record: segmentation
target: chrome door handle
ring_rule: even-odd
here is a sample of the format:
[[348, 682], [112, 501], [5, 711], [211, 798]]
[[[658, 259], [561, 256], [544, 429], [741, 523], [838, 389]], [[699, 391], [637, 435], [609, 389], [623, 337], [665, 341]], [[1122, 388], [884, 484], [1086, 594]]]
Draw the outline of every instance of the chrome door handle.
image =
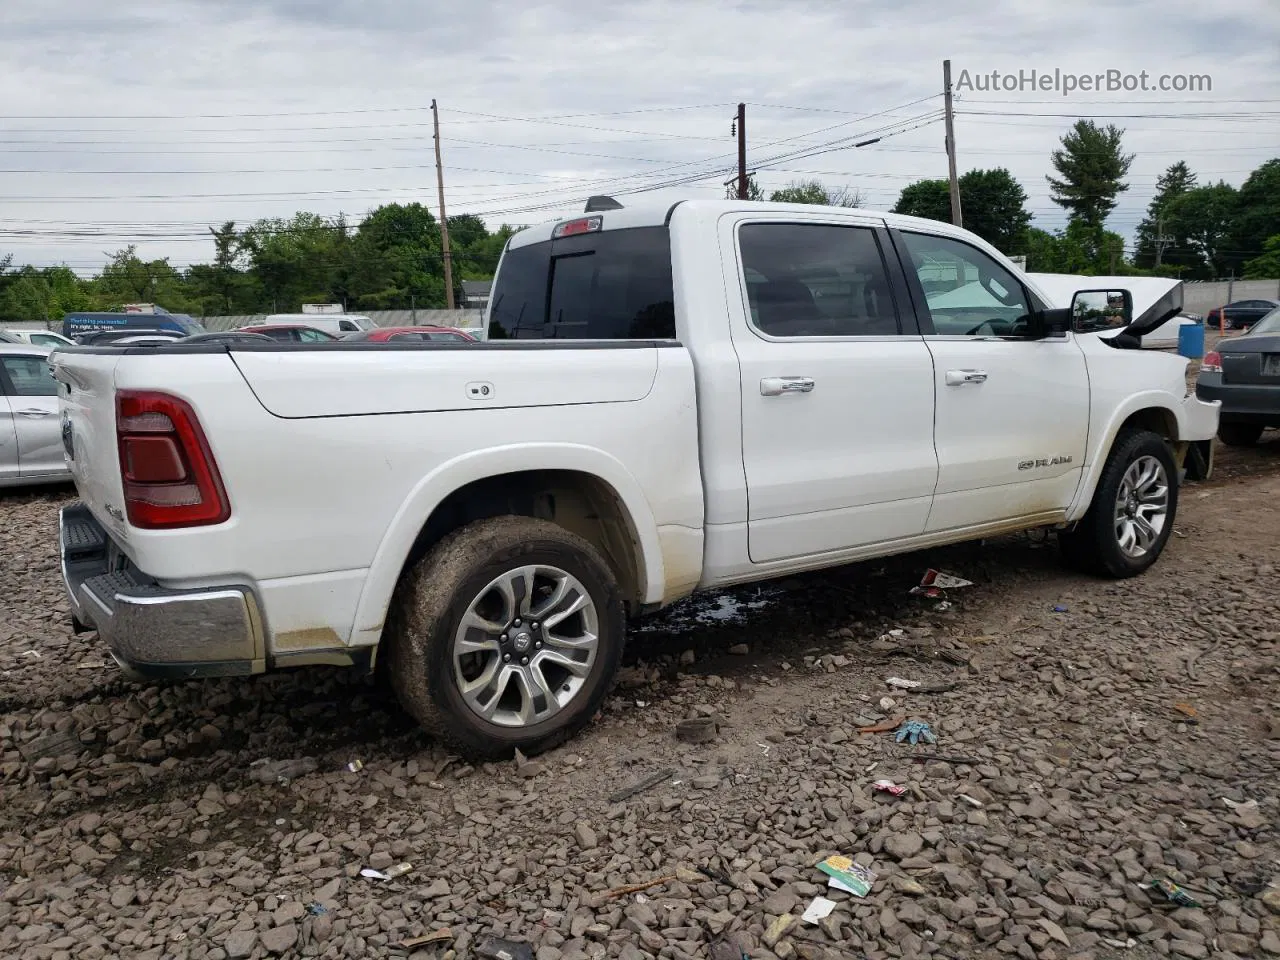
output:
[[988, 375], [985, 371], [975, 370], [948, 370], [945, 375], [945, 383], [949, 386], [955, 386], [969, 384], [979, 384], [984, 382], [988, 379]]
[[778, 396], [788, 393], [807, 393], [812, 391], [816, 385], [814, 379], [806, 377], [770, 377], [760, 379], [760, 392], [762, 396]]
[[38, 409], [26, 409], [17, 411], [18, 414], [25, 417], [43, 417], [53, 415], [53, 411]]

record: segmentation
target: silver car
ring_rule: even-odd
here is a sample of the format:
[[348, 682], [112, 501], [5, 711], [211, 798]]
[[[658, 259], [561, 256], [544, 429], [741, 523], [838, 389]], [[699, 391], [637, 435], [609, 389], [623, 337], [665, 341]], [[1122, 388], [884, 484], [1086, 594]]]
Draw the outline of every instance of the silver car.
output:
[[59, 413], [58, 384], [53, 378], [49, 363], [50, 350], [46, 347], [0, 343], [0, 487], [70, 481], [71, 477], [65, 457]]

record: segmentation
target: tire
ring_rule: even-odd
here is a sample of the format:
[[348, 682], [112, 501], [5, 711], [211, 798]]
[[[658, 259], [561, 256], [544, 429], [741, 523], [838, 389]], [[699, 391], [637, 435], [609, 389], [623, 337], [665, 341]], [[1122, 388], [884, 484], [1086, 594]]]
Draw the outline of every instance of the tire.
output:
[[[549, 521], [519, 516], [504, 516], [476, 521], [448, 535], [402, 576], [389, 612], [386, 638], [390, 679], [401, 705], [425, 728], [468, 759], [508, 759], [516, 749], [531, 756], [565, 741], [589, 722], [608, 693], [621, 662], [625, 635], [624, 609], [616, 578], [594, 545]], [[547, 607], [548, 589], [553, 598], [563, 584], [565, 602], [582, 593], [587, 601], [582, 610], [556, 621], [554, 634], [527, 616], [531, 607], [519, 604], [520, 595], [543, 597], [531, 610], [552, 618], [563, 606]], [[461, 632], [463, 618], [473, 610], [503, 630], [486, 631], [477, 626]], [[486, 645], [482, 652], [454, 654], [464, 639]], [[501, 578], [512, 585], [507, 598], [494, 584]], [[480, 680], [468, 700], [461, 685]], [[593, 648], [581, 638], [589, 633], [598, 637]], [[540, 568], [536, 576], [517, 574], [524, 568]], [[559, 665], [572, 661], [573, 672]]]
[[1236, 421], [1223, 421], [1219, 423], [1218, 437], [1225, 445], [1235, 447], [1247, 447], [1255, 445], [1263, 433], [1263, 425]]
[[[1089, 510], [1074, 529], [1060, 533], [1059, 538], [1064, 558], [1068, 564], [1084, 572], [1117, 579], [1132, 577], [1142, 573], [1155, 563], [1170, 537], [1176, 517], [1178, 493], [1178, 473], [1169, 446], [1157, 433], [1143, 430], [1125, 430], [1118, 435], [1104, 467]], [[1153, 474], [1153, 483], [1136, 488], [1146, 495], [1136, 503], [1135, 516], [1128, 512], [1134, 501], [1119, 503], [1122, 489], [1132, 491], [1132, 481], [1146, 479]], [[1126, 539], [1137, 534], [1137, 540]]]

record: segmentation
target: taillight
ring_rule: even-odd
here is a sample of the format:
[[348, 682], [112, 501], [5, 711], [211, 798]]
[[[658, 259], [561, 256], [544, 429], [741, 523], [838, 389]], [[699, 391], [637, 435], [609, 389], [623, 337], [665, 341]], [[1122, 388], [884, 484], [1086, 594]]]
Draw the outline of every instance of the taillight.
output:
[[1208, 351], [1201, 361], [1200, 372], [1211, 372], [1222, 373], [1222, 359], [1220, 354], [1216, 351]]
[[230, 518], [230, 506], [213, 456], [193, 409], [185, 401], [165, 393], [150, 391], [118, 391], [116, 398], [116, 428], [126, 510], [129, 521], [135, 527], [151, 529], [218, 524]]

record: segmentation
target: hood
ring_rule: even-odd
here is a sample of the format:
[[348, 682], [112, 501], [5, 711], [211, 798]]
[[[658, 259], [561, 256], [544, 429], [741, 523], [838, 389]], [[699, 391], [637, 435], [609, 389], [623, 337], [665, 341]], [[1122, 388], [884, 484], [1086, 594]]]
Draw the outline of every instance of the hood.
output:
[[1131, 292], [1133, 304], [1133, 319], [1127, 327], [1098, 335], [1108, 338], [1122, 334], [1139, 338], [1150, 332], [1183, 311], [1183, 281], [1169, 278], [1124, 276], [1090, 276], [1042, 273], [1028, 273], [1028, 277], [1050, 300], [1050, 306], [1069, 308], [1075, 292], [1082, 289], [1127, 290]]

